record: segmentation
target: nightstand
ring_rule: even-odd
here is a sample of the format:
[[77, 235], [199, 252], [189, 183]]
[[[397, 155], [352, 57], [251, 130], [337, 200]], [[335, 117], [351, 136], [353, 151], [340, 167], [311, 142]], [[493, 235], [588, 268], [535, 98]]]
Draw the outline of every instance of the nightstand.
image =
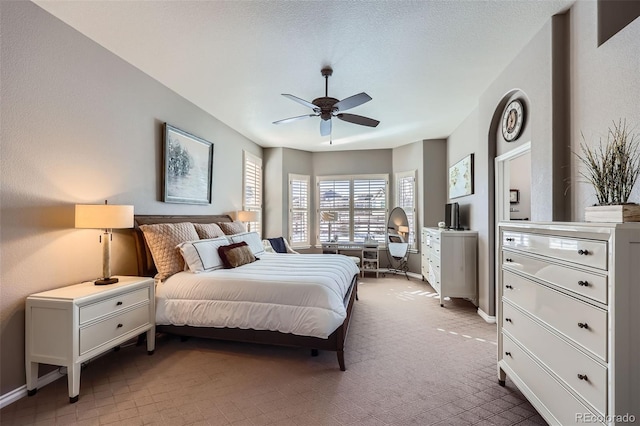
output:
[[370, 272], [375, 272], [377, 279], [379, 275], [379, 250], [377, 244], [375, 245], [364, 245], [362, 249], [362, 257], [361, 274], [364, 278], [365, 273]]
[[69, 397], [71, 403], [76, 402], [79, 396], [81, 364], [145, 332], [147, 339], [147, 350], [150, 356], [155, 348], [155, 290], [153, 278], [142, 277], [119, 276], [119, 282], [111, 285], [97, 286], [91, 281], [30, 295], [26, 300], [25, 319], [25, 353], [27, 390], [30, 397], [37, 392], [38, 368], [39, 363], [62, 366], [67, 367]]

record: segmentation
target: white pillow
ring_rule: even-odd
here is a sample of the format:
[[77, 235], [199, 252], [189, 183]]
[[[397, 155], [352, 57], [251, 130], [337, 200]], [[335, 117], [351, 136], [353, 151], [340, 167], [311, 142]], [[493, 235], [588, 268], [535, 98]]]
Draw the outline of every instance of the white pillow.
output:
[[181, 243], [177, 247], [180, 251], [186, 264], [191, 272], [196, 273], [210, 271], [223, 268], [224, 266], [218, 252], [219, 247], [229, 244], [229, 240], [224, 236], [211, 239], [198, 240]]
[[231, 235], [227, 235], [227, 239], [228, 237], [232, 243], [238, 243], [243, 241], [247, 243], [252, 252], [254, 256], [262, 255], [265, 251], [260, 237], [257, 232], [245, 232]]

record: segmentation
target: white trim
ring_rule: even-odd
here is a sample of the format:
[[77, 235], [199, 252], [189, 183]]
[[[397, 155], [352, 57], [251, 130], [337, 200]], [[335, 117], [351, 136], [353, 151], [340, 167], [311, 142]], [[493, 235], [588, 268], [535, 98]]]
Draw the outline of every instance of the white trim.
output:
[[496, 317], [494, 316], [490, 316], [483, 311], [479, 308], [477, 310], [478, 315], [486, 321], [487, 323], [494, 324], [496, 323]]
[[[27, 396], [27, 388], [26, 384], [18, 388], [5, 394], [0, 396], [0, 409], [5, 407], [13, 403], [26, 396]], [[57, 369], [43, 376], [39, 377], [37, 384], [37, 389], [39, 390], [43, 387], [47, 385], [60, 378], [64, 377], [67, 373], [61, 373], [60, 370], [62, 369]], [[67, 369], [62, 368], [63, 371]]]

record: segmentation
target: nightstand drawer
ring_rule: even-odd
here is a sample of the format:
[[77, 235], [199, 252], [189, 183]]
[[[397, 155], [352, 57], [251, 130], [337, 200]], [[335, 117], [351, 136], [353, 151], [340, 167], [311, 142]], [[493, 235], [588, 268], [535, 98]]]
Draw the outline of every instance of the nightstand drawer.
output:
[[502, 241], [503, 247], [507, 247], [528, 252], [551, 257], [561, 260], [571, 262], [582, 265], [594, 267], [603, 270], [607, 270], [607, 242], [593, 240], [547, 235], [533, 234], [509, 231], [504, 231]]
[[125, 293], [91, 304], [79, 307], [79, 313], [80, 325], [108, 314], [123, 310], [135, 304], [149, 300], [149, 291], [148, 286], [131, 292]]
[[80, 341], [79, 350], [81, 355], [128, 333], [136, 329], [149, 324], [149, 305], [145, 304], [131, 311], [125, 312], [118, 316], [110, 318], [87, 327], [80, 329]]

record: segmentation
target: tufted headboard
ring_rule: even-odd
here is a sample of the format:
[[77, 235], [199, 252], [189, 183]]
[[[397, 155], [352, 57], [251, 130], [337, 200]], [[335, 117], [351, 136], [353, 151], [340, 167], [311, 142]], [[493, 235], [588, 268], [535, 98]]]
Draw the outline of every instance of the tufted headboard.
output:
[[228, 215], [138, 215], [134, 215], [134, 221], [133, 236], [135, 241], [138, 271], [138, 276], [144, 276], [153, 277], [157, 272], [151, 253], [148, 247], [143, 234], [139, 227], [140, 225], [166, 223], [179, 223], [183, 222], [200, 223], [232, 222], [232, 218]]

